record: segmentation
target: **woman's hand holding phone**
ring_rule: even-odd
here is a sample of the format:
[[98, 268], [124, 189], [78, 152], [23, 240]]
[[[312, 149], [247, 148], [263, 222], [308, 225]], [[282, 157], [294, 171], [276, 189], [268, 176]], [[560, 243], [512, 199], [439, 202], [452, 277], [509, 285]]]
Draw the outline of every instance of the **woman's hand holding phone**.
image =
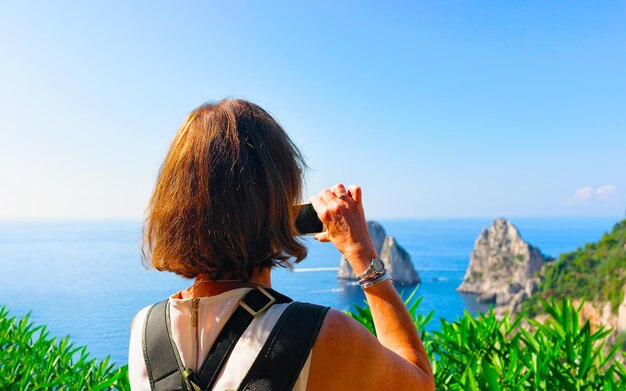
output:
[[330, 189], [324, 189], [318, 195], [308, 198], [314, 208], [320, 221], [327, 227], [326, 231], [316, 234], [315, 239], [321, 242], [332, 242], [338, 250], [343, 253], [357, 275], [366, 270], [369, 266], [371, 259], [378, 256], [369, 234], [362, 203], [362, 191], [359, 186], [351, 185], [346, 189], [343, 184], [338, 184]]

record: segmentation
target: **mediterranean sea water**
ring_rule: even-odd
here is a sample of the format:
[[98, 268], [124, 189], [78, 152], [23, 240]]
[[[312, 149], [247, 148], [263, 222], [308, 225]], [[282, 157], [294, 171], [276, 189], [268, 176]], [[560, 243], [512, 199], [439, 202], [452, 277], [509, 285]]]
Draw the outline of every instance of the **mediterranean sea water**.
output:
[[[74, 343], [86, 346], [95, 358], [109, 357], [118, 364], [126, 363], [130, 321], [138, 310], [188, 286], [191, 282], [170, 274], [143, 269], [140, 259], [141, 222], [135, 221], [0, 221], [0, 305], [5, 305], [12, 315], [23, 316], [30, 312], [32, 320], [38, 324], [46, 324], [51, 335], [61, 337], [69, 335]], [[422, 280], [416, 295], [424, 297], [419, 312], [426, 313], [434, 309], [435, 316], [429, 327], [438, 328], [439, 318], [454, 319], [466, 309], [472, 313], [486, 310], [486, 306], [476, 303], [473, 296], [456, 293], [455, 289], [461, 282], [469, 260], [474, 241], [483, 227], [490, 226], [491, 219], [437, 219], [433, 220], [411, 220], [381, 221], [388, 234], [393, 235], [410, 254]], [[275, 270], [272, 275], [274, 288], [297, 300], [328, 305], [341, 310], [348, 310], [353, 303], [362, 304], [365, 296], [359, 287], [335, 279], [340, 255], [331, 244], [319, 243], [309, 238], [309, 257], [297, 266], [295, 272]], [[519, 229], [523, 237], [547, 254], [555, 256], [597, 239], [618, 221], [617, 218], [520, 218], [511, 220]], [[412, 292], [416, 286], [397, 286], [406, 294]]]

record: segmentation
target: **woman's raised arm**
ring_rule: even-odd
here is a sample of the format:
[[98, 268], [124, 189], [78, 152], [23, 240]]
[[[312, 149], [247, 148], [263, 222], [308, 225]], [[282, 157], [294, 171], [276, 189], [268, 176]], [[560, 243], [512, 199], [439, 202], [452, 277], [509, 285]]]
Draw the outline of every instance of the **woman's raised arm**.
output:
[[[360, 324], [339, 311], [330, 311], [323, 325], [313, 351], [313, 358], [309, 380], [309, 390], [325, 389], [394, 390], [434, 390], [434, 382], [429, 361], [416, 328], [402, 300], [390, 281], [390, 279], [364, 289], [367, 300], [371, 309], [378, 340]], [[343, 185], [339, 184], [330, 189], [326, 189], [310, 199], [320, 219], [327, 227], [326, 231], [315, 236], [317, 240], [333, 243], [345, 256], [357, 276], [367, 270], [372, 259], [378, 256], [369, 235], [363, 209], [361, 188], [351, 185], [347, 191]]]

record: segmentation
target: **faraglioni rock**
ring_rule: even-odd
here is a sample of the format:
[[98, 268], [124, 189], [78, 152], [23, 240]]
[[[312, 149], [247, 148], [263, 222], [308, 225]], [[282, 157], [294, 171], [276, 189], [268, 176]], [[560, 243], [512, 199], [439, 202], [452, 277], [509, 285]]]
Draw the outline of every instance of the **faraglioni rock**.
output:
[[509, 310], [516, 310], [520, 303], [528, 297], [536, 290], [537, 281], [535, 275], [549, 259], [545, 256], [535, 247], [523, 240], [517, 228], [510, 222], [502, 218], [498, 218], [494, 221], [489, 229], [483, 229], [475, 242], [469, 265], [462, 283], [456, 290], [460, 292], [471, 293], [479, 295], [478, 300], [487, 303], [495, 303], [502, 313]]
[[[390, 276], [394, 281], [405, 284], [416, 284], [420, 282], [420, 278], [414, 267], [409, 254], [405, 249], [400, 246], [394, 237], [386, 235], [384, 228], [378, 223], [374, 221], [368, 221], [368, 230], [378, 254], [383, 261]], [[355, 275], [346, 259], [342, 255], [338, 273], [338, 279], [356, 279]]]

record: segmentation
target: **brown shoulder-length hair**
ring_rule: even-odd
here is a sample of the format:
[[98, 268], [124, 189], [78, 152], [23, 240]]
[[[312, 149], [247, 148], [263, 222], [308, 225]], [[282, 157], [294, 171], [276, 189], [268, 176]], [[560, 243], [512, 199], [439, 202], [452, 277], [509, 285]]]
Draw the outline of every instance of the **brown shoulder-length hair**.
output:
[[142, 257], [144, 262], [160, 271], [170, 271], [189, 279], [203, 273], [212, 279], [250, 279], [254, 268], [291, 267], [291, 258], [298, 262], [306, 257], [307, 251], [296, 235], [293, 204], [300, 200], [303, 171], [306, 165], [299, 150], [278, 123], [265, 111], [255, 104], [242, 100], [223, 100], [216, 103], [204, 104], [190, 113], [176, 134], [160, 169], [154, 191], [147, 208], [143, 229]]

